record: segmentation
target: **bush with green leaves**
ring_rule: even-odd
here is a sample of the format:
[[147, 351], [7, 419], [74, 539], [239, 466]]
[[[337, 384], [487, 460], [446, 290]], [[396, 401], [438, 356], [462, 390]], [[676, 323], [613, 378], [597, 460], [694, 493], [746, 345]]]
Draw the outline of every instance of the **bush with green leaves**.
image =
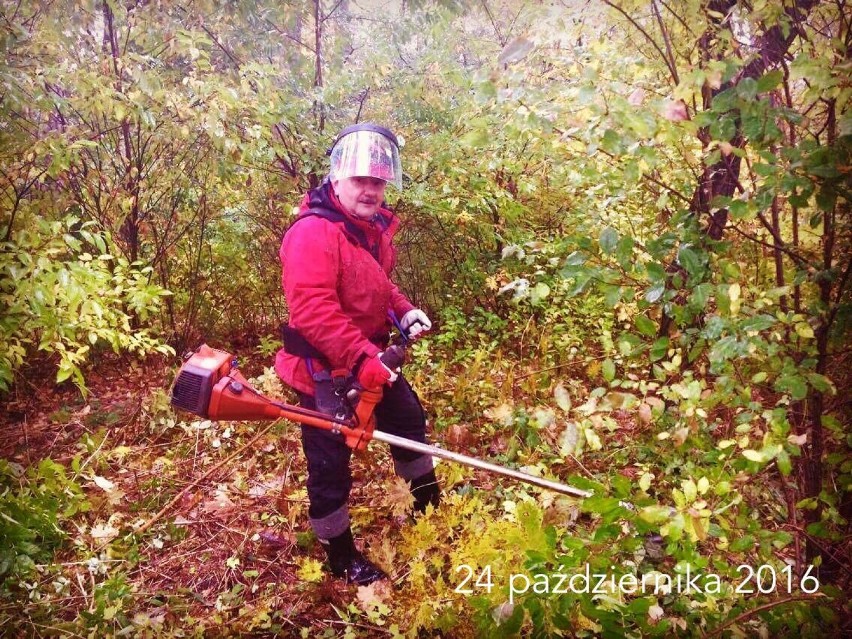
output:
[[6, 587], [28, 577], [37, 563], [50, 561], [54, 552], [67, 536], [60, 526], [62, 522], [78, 513], [88, 510], [89, 505], [80, 485], [68, 473], [64, 466], [50, 459], [46, 459], [26, 470], [17, 464], [0, 459], [0, 548], [0, 582]]
[[56, 382], [62, 382], [70, 378], [84, 393], [86, 387], [82, 368], [94, 349], [108, 347], [116, 352], [127, 351], [139, 354], [173, 352], [171, 348], [157, 340], [149, 329], [137, 326], [156, 315], [163, 298], [169, 292], [150, 281], [150, 269], [115, 256], [110, 252], [108, 235], [96, 230], [92, 222], [83, 223], [74, 215], [59, 221], [36, 219], [14, 235], [14, 240], [0, 245], [0, 302], [4, 308], [0, 323], [0, 390], [8, 389], [15, 372], [34, 351], [43, 351], [55, 357], [57, 366]]

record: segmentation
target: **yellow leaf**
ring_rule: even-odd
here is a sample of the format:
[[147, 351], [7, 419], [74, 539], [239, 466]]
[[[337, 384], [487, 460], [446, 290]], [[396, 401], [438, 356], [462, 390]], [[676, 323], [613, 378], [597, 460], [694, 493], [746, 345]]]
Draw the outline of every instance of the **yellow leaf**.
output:
[[414, 502], [414, 498], [406, 481], [398, 477], [393, 480], [388, 488], [384, 501], [386, 506], [394, 517], [407, 515], [412, 509]]
[[739, 283], [734, 283], [729, 286], [729, 297], [732, 302], [738, 300], [741, 294], [741, 287]]
[[795, 329], [797, 334], [801, 337], [805, 339], [813, 339], [815, 335], [812, 327], [808, 323], [804, 322], [796, 323]]
[[804, 434], [798, 435], [792, 434], [788, 436], [787, 441], [791, 444], [798, 446], [803, 446], [807, 441], [807, 433], [802, 433]]
[[317, 582], [323, 579], [322, 563], [312, 558], [306, 557], [302, 562], [298, 572], [299, 578], [307, 582]]

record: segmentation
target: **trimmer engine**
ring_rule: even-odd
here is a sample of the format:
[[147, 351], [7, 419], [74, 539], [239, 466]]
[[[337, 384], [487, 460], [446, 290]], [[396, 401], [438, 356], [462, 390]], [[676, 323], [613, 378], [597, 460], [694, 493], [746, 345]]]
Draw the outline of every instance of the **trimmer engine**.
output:
[[179, 372], [172, 390], [171, 403], [174, 407], [211, 420], [268, 420], [280, 418], [283, 406], [262, 395], [250, 385], [238, 370], [236, 358], [229, 353], [214, 349], [204, 343], [186, 359]]
[[181, 409], [202, 417], [208, 417], [211, 397], [214, 387], [218, 381], [235, 367], [234, 359], [229, 353], [211, 348], [207, 344], [203, 344], [186, 359], [179, 372], [172, 390], [171, 403], [175, 408]]

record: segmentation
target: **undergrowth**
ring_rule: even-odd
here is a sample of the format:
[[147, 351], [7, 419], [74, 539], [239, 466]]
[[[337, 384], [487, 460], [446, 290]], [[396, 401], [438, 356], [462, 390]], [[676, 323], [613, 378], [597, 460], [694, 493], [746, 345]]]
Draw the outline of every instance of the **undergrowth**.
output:
[[[360, 544], [392, 577], [392, 584], [346, 589], [322, 570], [323, 554], [307, 526], [306, 474], [295, 425], [280, 423], [230, 464], [194, 485], [212, 466], [256, 437], [265, 424], [217, 423], [172, 413], [164, 390], [149, 393], [131, 428], [112, 427], [113, 420], [87, 417], [91, 425], [107, 424], [84, 435], [67, 464], [47, 459], [28, 468], [2, 463], [2, 594], [0, 625], [22, 636], [206, 636], [212, 634], [348, 637], [398, 636], [497, 637], [526, 636], [831, 636], [848, 613], [843, 577], [802, 561], [796, 513], [813, 505], [791, 501], [790, 475], [777, 463], [742, 453], [772, 432], [795, 460], [795, 446], [783, 411], [766, 408], [743, 420], [719, 394], [718, 381], [672, 370], [666, 383], [640, 376], [642, 361], [607, 364], [617, 348], [605, 326], [595, 348], [577, 349], [563, 325], [526, 326], [481, 312], [469, 333], [453, 328], [459, 312], [450, 310], [440, 333], [414, 343], [408, 372], [432, 416], [432, 439], [446, 447], [593, 491], [588, 499], [560, 495], [445, 462], [437, 464], [444, 495], [441, 507], [413, 520], [407, 516], [407, 487], [392, 476], [388, 452], [376, 445], [354, 459], [353, 525]], [[824, 494], [820, 535], [827, 550], [842, 559], [845, 525], [832, 494]], [[265, 394], [290, 400], [269, 368], [253, 381]], [[518, 358], [518, 330], [523, 333], [529, 357]], [[159, 519], [156, 514], [179, 495], [177, 503]], [[845, 450], [837, 438], [832, 455]]]

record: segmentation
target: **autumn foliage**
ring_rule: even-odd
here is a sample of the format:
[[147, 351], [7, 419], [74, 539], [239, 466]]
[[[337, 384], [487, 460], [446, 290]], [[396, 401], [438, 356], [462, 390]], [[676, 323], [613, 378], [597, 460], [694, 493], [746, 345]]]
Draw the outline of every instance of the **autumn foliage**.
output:
[[[850, 284], [852, 279], [850, 13], [845, 0], [540, 3], [509, 0], [370, 3], [295, 0], [291, 2], [32, 2], [3, 3], [0, 109], [0, 451], [0, 626], [12, 636], [639, 637], [839, 636], [850, 629]], [[306, 473], [295, 424], [215, 423], [171, 410], [167, 393], [182, 352], [204, 341], [235, 351], [258, 389], [292, 402], [269, 367], [287, 311], [281, 291], [277, 248], [303, 192], [324, 179], [327, 147], [340, 127], [365, 119], [388, 125], [403, 139], [404, 188], [390, 202], [402, 220], [396, 280], [436, 320], [434, 331], [412, 343], [406, 373], [429, 411], [432, 441], [455, 450], [594, 491], [587, 500], [561, 496], [445, 462], [436, 467], [445, 492], [441, 508], [411, 518], [408, 488], [394, 477], [387, 450], [375, 445], [354, 461], [353, 527], [368, 554], [392, 576], [392, 582], [351, 590], [327, 575], [307, 522]]]

